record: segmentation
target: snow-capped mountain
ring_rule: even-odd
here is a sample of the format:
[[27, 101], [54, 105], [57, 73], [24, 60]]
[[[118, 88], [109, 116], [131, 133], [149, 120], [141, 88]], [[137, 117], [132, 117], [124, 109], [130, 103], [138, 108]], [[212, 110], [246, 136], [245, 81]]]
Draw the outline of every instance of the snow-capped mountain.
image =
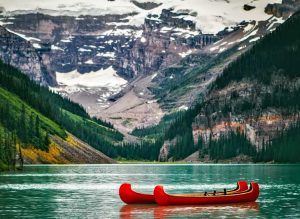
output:
[[[150, 0], [104, 0], [100, 1], [96, 0], [90, 0], [86, 1], [80, 0], [67, 0], [62, 3], [61, 1], [49, 1], [29, 0], [24, 4], [20, 4], [21, 0], [1, 1], [1, 5], [5, 10], [7, 15], [13, 16], [22, 14], [37, 13], [45, 14], [53, 16], [71, 16], [75, 17], [86, 16], [124, 15], [128, 15], [125, 22], [120, 22], [119, 25], [125, 23], [128, 25], [140, 26], [144, 24], [144, 19], [150, 15], [160, 15], [163, 9], [172, 9], [176, 13], [187, 13], [183, 15], [179, 15], [182, 19], [194, 21], [199, 29], [204, 33], [215, 34], [227, 27], [237, 24], [243, 20], [266, 20], [269, 16], [263, 11], [268, 3], [281, 3], [281, 0], [267, 0], [251, 1], [229, 0]], [[245, 11], [242, 7], [246, 4], [254, 8], [254, 10]]]
[[[39, 71], [38, 77], [31, 78], [50, 86], [55, 91], [67, 96], [86, 107], [89, 112], [94, 115], [99, 115], [104, 113], [107, 118], [123, 116], [117, 113], [134, 109], [131, 116], [135, 119], [139, 118], [137, 123], [157, 122], [161, 116], [153, 117], [151, 113], [163, 115], [158, 104], [154, 101], [155, 97], [151, 91], [146, 89], [153, 86], [149, 84], [156, 80], [156, 86], [161, 84], [165, 79], [171, 81], [179, 75], [172, 74], [163, 80], [161, 70], [166, 69], [191, 55], [201, 53], [212, 55], [217, 55], [237, 45], [240, 52], [244, 51], [267, 33], [272, 31], [288, 17], [281, 18], [283, 13], [290, 14], [297, 7], [290, 7], [287, 11], [285, 6], [298, 5], [297, 1], [287, 0], [282, 2], [278, 0], [171, 0], [90, 0], [86, 1], [80, 0], [50, 1], [29, 0], [25, 3], [19, 0], [0, 0], [0, 25], [4, 27], [7, 34], [3, 35], [0, 50], [0, 58], [26, 72], [34, 74]], [[35, 61], [26, 55], [15, 50], [19, 45], [23, 45], [30, 42], [28, 50]], [[149, 104], [142, 109], [136, 108], [145, 104]], [[33, 64], [37, 68], [27, 68]], [[152, 112], [148, 109], [159, 109]], [[196, 63], [188, 63], [193, 67]], [[186, 108], [185, 102], [181, 107]], [[13, 43], [7, 45], [8, 40]], [[145, 116], [145, 112], [151, 112]]]

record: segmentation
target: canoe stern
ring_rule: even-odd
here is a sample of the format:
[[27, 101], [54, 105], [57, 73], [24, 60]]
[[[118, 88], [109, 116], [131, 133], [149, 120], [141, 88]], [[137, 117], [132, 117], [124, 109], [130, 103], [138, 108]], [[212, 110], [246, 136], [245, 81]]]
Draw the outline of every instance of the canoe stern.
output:
[[155, 203], [154, 195], [150, 194], [146, 194], [138, 193], [132, 190], [131, 186], [132, 185], [128, 183], [124, 183], [120, 186], [119, 191], [119, 195], [122, 201], [126, 203], [127, 204], [133, 204], [140, 203], [144, 204], [149, 203]]

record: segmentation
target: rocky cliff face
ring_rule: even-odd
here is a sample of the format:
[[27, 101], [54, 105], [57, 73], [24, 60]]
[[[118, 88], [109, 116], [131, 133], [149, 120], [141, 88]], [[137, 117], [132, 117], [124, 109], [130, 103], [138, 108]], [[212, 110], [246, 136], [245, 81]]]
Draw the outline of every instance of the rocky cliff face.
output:
[[112, 66], [117, 70], [118, 74], [126, 78], [132, 78], [138, 75], [156, 71], [162, 66], [171, 65], [185, 56], [193, 50], [201, 48], [215, 41], [219, 38], [212, 35], [204, 35], [195, 29], [195, 23], [190, 20], [186, 20], [181, 16], [188, 16], [188, 13], [175, 13], [171, 9], [167, 10], [164, 9], [160, 15], [151, 15], [145, 19], [144, 25], [138, 27], [127, 24], [128, 20], [127, 17], [133, 14], [94, 16], [81, 16], [77, 17], [59, 16], [53, 16], [41, 14], [23, 14], [14, 16], [13, 21], [8, 17], [1, 18], [6, 22], [6, 27], [26, 36], [33, 42], [37, 49], [43, 54], [47, 51], [45, 63], [48, 69], [59, 72], [68, 72], [76, 70], [81, 73], [87, 73]]
[[283, 0], [281, 4], [268, 4], [265, 9], [265, 11], [267, 14], [271, 14], [277, 17], [282, 17], [285, 19], [287, 19], [290, 15], [300, 9], [300, 1], [298, 0]]
[[[53, 86], [59, 84], [55, 90], [81, 104], [93, 115], [97, 115], [100, 108], [106, 108], [112, 103], [108, 97], [119, 92], [122, 87], [106, 85], [96, 79], [92, 79], [86, 83], [71, 86], [60, 80], [60, 76], [56, 79], [57, 72], [66, 74], [75, 72], [79, 75], [94, 73], [98, 75], [103, 74], [103, 70], [112, 69], [120, 76], [128, 80], [132, 80], [139, 76], [147, 75], [174, 64], [186, 56], [197, 51], [221, 38], [221, 36], [210, 34], [203, 34], [196, 26], [194, 14], [189, 11], [179, 12], [172, 9], [163, 9], [160, 14], [149, 14], [140, 26], [133, 25], [129, 22], [132, 16], [136, 16], [136, 13], [113, 15], [108, 14], [95, 16], [81, 15], [77, 17], [71, 16], [53, 16], [45, 14], [34, 13], [17, 14], [13, 16], [0, 15], [1, 22], [6, 28], [23, 37], [21, 40], [36, 53], [37, 60], [30, 59], [31, 65], [38, 63], [45, 74], [38, 79], [31, 75], [37, 81]], [[40, 74], [38, 70], [31, 69], [32, 74]], [[14, 65], [23, 69], [20, 62]], [[92, 83], [92, 87], [85, 86]]]
[[51, 85], [55, 84], [55, 75], [53, 75], [51, 71], [47, 70], [47, 63], [44, 63], [42, 56], [38, 52], [32, 45], [32, 44], [14, 33], [10, 32], [4, 28], [0, 26], [0, 58], [3, 62], [11, 65], [18, 68], [32, 79], [43, 85]]
[[202, 34], [200, 30], [196, 30], [194, 21], [186, 20], [181, 16], [188, 16], [190, 13], [176, 13], [171, 10], [164, 9], [160, 15], [151, 15], [147, 17], [140, 33], [141, 35], [131, 46], [129, 50], [126, 47], [117, 52], [118, 59], [116, 59], [117, 65], [126, 76], [133, 77], [142, 74], [149, 74], [171, 65], [179, 61], [184, 57], [194, 52], [198, 51], [205, 46], [217, 41], [220, 37], [214, 35]]

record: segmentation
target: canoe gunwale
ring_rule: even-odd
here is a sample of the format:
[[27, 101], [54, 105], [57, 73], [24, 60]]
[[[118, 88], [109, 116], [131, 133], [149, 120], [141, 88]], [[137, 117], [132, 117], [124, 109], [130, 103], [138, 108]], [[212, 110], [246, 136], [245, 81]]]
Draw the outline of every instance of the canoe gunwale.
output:
[[[229, 190], [225, 193], [228, 195], [234, 193], [246, 191], [249, 189], [247, 185], [247, 182], [245, 181], [239, 181], [237, 182], [237, 186], [236, 188], [232, 190]], [[183, 194], [171, 194], [174, 196], [183, 197], [187, 196], [188, 197], [197, 197], [204, 196], [202, 197], [209, 196], [218, 196], [224, 194], [224, 192], [216, 192], [216, 195], [213, 195], [213, 192], [208, 192], [205, 196], [203, 193], [199, 193]], [[245, 185], [241, 186], [242, 182], [244, 184], [245, 182]], [[246, 189], [242, 188], [246, 185]]]
[[206, 196], [202, 194], [201, 195], [197, 195], [200, 193], [195, 193], [194, 195], [192, 194], [171, 194], [165, 193], [169, 196], [180, 197], [202, 197], [200, 198], [205, 197], [225, 197], [232, 196], [241, 195], [249, 193], [251, 193], [253, 189], [252, 185], [250, 183], [250, 187], [245, 191], [242, 191], [234, 192], [234, 190], [230, 190], [231, 194], [225, 194], [221, 192], [217, 193], [215, 194], [217, 195], [212, 195], [212, 193], [208, 193], [208, 195], [206, 195]]

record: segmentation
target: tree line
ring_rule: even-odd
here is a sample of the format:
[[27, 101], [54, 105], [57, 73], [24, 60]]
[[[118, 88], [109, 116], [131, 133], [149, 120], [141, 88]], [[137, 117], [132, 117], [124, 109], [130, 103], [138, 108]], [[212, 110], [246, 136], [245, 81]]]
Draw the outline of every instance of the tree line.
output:
[[291, 162], [293, 163], [300, 162], [300, 146], [299, 148], [300, 142], [300, 121], [299, 119], [286, 131], [280, 131], [274, 139], [271, 139], [266, 142], [263, 142], [263, 145], [261, 150], [256, 154], [255, 161], [268, 162], [272, 161], [286, 163]]
[[121, 158], [125, 158], [129, 160], [140, 160], [157, 161], [159, 156], [160, 149], [163, 143], [163, 138], [159, 138], [155, 140], [141, 140], [140, 142], [132, 143], [124, 143], [120, 146], [116, 146], [117, 150], [118, 157]]
[[15, 132], [11, 132], [8, 130], [0, 126], [0, 171], [3, 170], [13, 170], [15, 169], [16, 161], [16, 152], [17, 136]]

